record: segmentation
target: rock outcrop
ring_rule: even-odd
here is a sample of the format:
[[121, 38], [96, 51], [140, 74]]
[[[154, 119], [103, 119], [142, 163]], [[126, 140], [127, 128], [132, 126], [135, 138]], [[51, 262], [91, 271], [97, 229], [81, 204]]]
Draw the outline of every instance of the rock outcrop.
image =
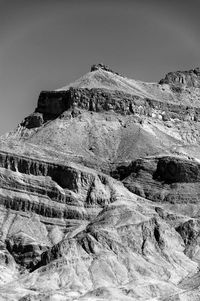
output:
[[25, 118], [17, 128], [0, 138], [0, 300], [14, 301], [59, 300], [119, 300], [123, 301], [150, 300], [170, 301], [174, 300], [199, 300], [200, 225], [199, 221], [200, 179], [200, 73], [198, 68], [189, 71], [168, 73], [159, 83], [146, 83], [129, 79], [114, 72], [104, 64], [92, 65], [91, 71], [75, 82], [55, 91], [41, 91], [35, 112]]
[[42, 126], [43, 122], [44, 124], [43, 115], [40, 113], [34, 113], [32, 114], [24, 119], [24, 120], [21, 124], [28, 129], [36, 128]]
[[179, 87], [180, 91], [182, 87], [195, 88], [200, 88], [200, 68], [196, 68], [188, 71], [183, 71], [171, 72], [166, 75], [167, 76], [158, 83], [163, 84], [169, 84], [169, 85], [174, 87], [175, 90], [177, 86], [177, 92]]
[[95, 64], [91, 66], [91, 72], [96, 71], [100, 69], [104, 70], [105, 71], [111, 72], [115, 74], [120, 75], [119, 73], [113, 71], [110, 67], [105, 65], [101, 63], [97, 64]]
[[157, 201], [165, 203], [178, 204], [180, 203], [180, 207], [184, 204], [198, 204], [199, 194], [200, 193], [199, 188], [199, 177], [200, 165], [196, 162], [183, 159], [176, 157], [162, 157], [154, 158], [139, 159], [133, 162], [128, 166], [118, 170], [114, 175], [120, 178], [129, 190], [153, 201]]
[[[65, 111], [71, 108], [73, 112], [74, 107], [75, 108], [83, 109], [88, 111], [97, 112], [101, 112], [112, 111], [124, 115], [134, 115], [147, 116], [160, 119], [166, 121], [171, 119], [190, 120], [199, 121], [200, 108], [195, 108], [191, 106], [185, 106], [172, 103], [166, 103], [154, 99], [144, 98], [119, 91], [118, 90], [110, 91], [106, 89], [94, 88], [90, 89], [86, 88], [69, 88], [69, 90], [64, 92], [62, 91], [42, 92], [39, 97], [38, 104], [36, 111], [44, 114], [45, 119], [58, 117], [60, 115]], [[30, 125], [32, 116], [31, 114], [30, 120], [26, 127], [30, 128]], [[38, 127], [38, 123], [35, 121], [35, 127]]]

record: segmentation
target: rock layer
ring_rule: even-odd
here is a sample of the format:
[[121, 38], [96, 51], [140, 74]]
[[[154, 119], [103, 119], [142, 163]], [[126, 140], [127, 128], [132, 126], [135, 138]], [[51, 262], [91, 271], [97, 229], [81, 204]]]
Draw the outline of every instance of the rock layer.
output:
[[146, 83], [132, 80], [118, 74], [103, 64], [92, 65], [91, 71], [75, 82], [58, 90], [41, 92], [35, 112], [24, 119], [17, 129], [2, 137], [0, 143], [0, 300], [7, 300], [130, 300], [198, 300], [199, 288], [200, 234], [199, 213], [200, 183], [200, 133], [199, 113], [200, 81], [198, 68], [189, 71], [168, 73], [159, 83]]
[[[200, 108], [191, 106], [185, 106], [173, 103], [166, 103], [155, 99], [143, 98], [130, 94], [115, 90], [111, 91], [104, 89], [98, 89], [94, 88], [90, 89], [86, 88], [71, 88], [67, 91], [45, 91], [40, 94], [37, 107], [36, 112], [43, 113], [45, 119], [57, 117], [67, 110], [77, 108], [95, 112], [115, 111], [118, 114], [127, 115], [134, 114], [132, 115], [148, 116], [166, 121], [171, 119], [190, 120], [199, 121]], [[40, 127], [39, 122], [35, 122], [35, 127]], [[28, 125], [30, 127], [29, 122]]]

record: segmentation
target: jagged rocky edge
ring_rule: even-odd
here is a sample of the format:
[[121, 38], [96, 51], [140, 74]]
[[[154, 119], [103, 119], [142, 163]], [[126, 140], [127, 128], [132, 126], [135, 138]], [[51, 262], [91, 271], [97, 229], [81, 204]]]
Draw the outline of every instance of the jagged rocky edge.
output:
[[[41, 209], [39, 204], [30, 204], [30, 202], [24, 203], [27, 201], [8, 199], [1, 197], [1, 201], [6, 207], [24, 211], [28, 210], [32, 210], [42, 215], [52, 217], [65, 218], [69, 218], [70, 216], [69, 212], [71, 208], [64, 209], [66, 204], [73, 206], [79, 206], [76, 199], [76, 195], [82, 203], [84, 207], [96, 206], [100, 208], [106, 204], [112, 202], [114, 197], [114, 192], [112, 186], [112, 178], [101, 173], [97, 173], [88, 168], [83, 168], [79, 169], [78, 166], [58, 164], [46, 161], [47, 162], [14, 154], [10, 154], [5, 152], [0, 152], [0, 167], [12, 171], [17, 172], [30, 177], [32, 176], [48, 177], [53, 180], [48, 185], [53, 185], [53, 181], [57, 185], [49, 186], [49, 190], [45, 187], [39, 187], [37, 193], [47, 199], [51, 199], [54, 205], [59, 204], [56, 210], [50, 210], [51, 204], [46, 204], [44, 203]], [[26, 188], [30, 194], [35, 194], [28, 185], [24, 186], [15, 182], [15, 186], [10, 187], [11, 190], [21, 191]], [[107, 186], [109, 189], [108, 195], [100, 191], [101, 196], [95, 196], [92, 191], [97, 188], [98, 185], [103, 187]], [[81, 191], [83, 186], [86, 191]], [[86, 216], [83, 218], [90, 218]], [[45, 182], [46, 185], [49, 182]]]
[[[28, 163], [16, 164], [16, 158], [11, 157], [11, 161], [8, 157], [10, 156], [8, 156], [6, 160], [2, 159], [2, 162], [4, 162], [2, 166], [8, 169], [14, 170], [15, 171], [19, 170], [26, 173], [30, 174], [34, 174], [40, 175], [42, 174], [41, 169], [41, 167], [38, 168], [38, 162], [34, 162], [33, 164]], [[194, 230], [195, 226], [189, 222], [180, 226], [176, 229], [181, 235], [186, 243], [188, 242], [191, 237], [195, 240], [196, 235], [195, 237]], [[36, 114], [40, 121], [39, 122], [39, 127], [42, 123], [43, 125], [44, 120], [47, 120], [52, 118], [51, 112], [38, 112], [34, 114]], [[90, 102], [85, 101], [85, 102], [81, 99], [79, 104], [72, 104], [72, 107], [67, 108], [69, 109], [72, 108], [79, 107], [84, 109], [95, 110], [94, 108], [90, 107]], [[160, 236], [158, 223], [155, 221], [154, 233], [155, 239], [162, 249], [163, 242]], [[57, 254], [60, 254], [60, 249], [61, 248], [56, 245], [53, 249], [44, 253], [44, 254], [55, 253], [55, 258], [57, 258]], [[52, 259], [50, 254], [46, 258], [46, 255], [42, 255], [44, 256], [41, 261], [39, 265], [40, 266], [49, 262], [49, 258]], [[92, 247], [88, 246], [85, 241], [81, 242], [81, 243], [87, 251], [88, 253], [92, 252]], [[125, 112], [129, 114], [133, 114], [136, 112], [133, 112], [131, 107], [127, 106], [129, 109], [131, 108], [130, 112], [129, 112], [123, 109], [116, 112], [120, 113]], [[108, 107], [107, 108], [105, 103], [104, 105], [106, 106], [102, 108], [102, 110], [113, 110], [113, 107]], [[81, 98], [82, 96], [77, 97], [76, 92], [78, 91], [73, 91], [74, 94], [75, 92], [75, 97], [73, 97], [73, 101], [75, 99]], [[45, 175], [49, 175], [55, 179], [52, 172], [48, 173], [48, 171]], [[89, 92], [86, 88], [86, 95], [88, 95], [89, 94], [88, 98], [90, 99], [90, 90]], [[22, 207], [19, 207], [19, 210], [25, 210], [28, 208], [25, 208], [23, 204]], [[161, 169], [161, 173], [160, 177], [162, 178], [163, 173], [165, 174], [164, 169]], [[60, 115], [60, 111], [56, 113], [56, 114], [53, 118], [56, 116], [56, 117]], [[100, 107], [100, 111], [97, 105], [97, 112], [101, 111]], [[62, 200], [62, 197], [59, 196], [58, 199]], [[83, 91], [81, 89], [80, 94], [81, 94], [81, 96]], [[27, 167], [22, 168], [23, 165]], [[60, 218], [59, 214], [58, 216], [54, 216]], [[196, 119], [196, 117], [190, 117]], [[193, 179], [196, 181], [197, 178]], [[66, 109], [64, 106], [64, 111]], [[23, 160], [25, 158], [22, 158], [22, 162]], [[36, 172], [32, 170], [37, 170]], [[160, 211], [158, 210], [158, 211], [160, 215]], [[84, 88], [84, 92], [85, 94], [85, 90]], [[72, 109], [72, 113], [73, 115], [73, 111]], [[42, 209], [40, 213], [43, 211]], [[142, 247], [143, 251], [144, 247]], [[72, 87], [71, 90], [73, 90]], [[38, 125], [38, 123], [35, 124]], [[55, 108], [54, 106], [53, 109]], [[141, 113], [140, 111], [139, 114]]]
[[[27, 117], [20, 125], [29, 129], [41, 127], [43, 123], [56, 118], [66, 111], [71, 110], [72, 117], [75, 117], [77, 113], [76, 109], [83, 109], [89, 111], [95, 112], [112, 111], [124, 115], [134, 114], [142, 116], [147, 116], [160, 119], [164, 121], [172, 119], [199, 121], [200, 119], [200, 108], [188, 105], [183, 105], [172, 102], [164, 102], [157, 99], [144, 98], [117, 90], [112, 91], [108, 89], [96, 88], [76, 88], [70, 87], [70, 89], [58, 91], [42, 91], [39, 96], [37, 108], [34, 113]], [[160, 86], [167, 84], [171, 88], [173, 93], [181, 94], [185, 87], [190, 88], [200, 88], [200, 68], [196, 68], [188, 71], [183, 71], [171, 72], [166, 75], [165, 78], [159, 81]], [[119, 75], [108, 67], [102, 64], [98, 64], [91, 67], [91, 72], [101, 69]]]
[[75, 117], [78, 113], [78, 109], [81, 109], [93, 112], [97, 112], [112, 111], [124, 115], [135, 115], [151, 117], [160, 119], [166, 121], [172, 119], [200, 121], [200, 108], [172, 103], [167, 103], [153, 99], [143, 98], [119, 91], [111, 92], [105, 89], [101, 89], [95, 88], [91, 89], [83, 88], [71, 88], [66, 91], [44, 91], [40, 94], [37, 107], [36, 112], [27, 117], [20, 125], [29, 129], [41, 127], [43, 123], [56, 118], [60, 116], [62, 119], [62, 113], [70, 109], [72, 117]]

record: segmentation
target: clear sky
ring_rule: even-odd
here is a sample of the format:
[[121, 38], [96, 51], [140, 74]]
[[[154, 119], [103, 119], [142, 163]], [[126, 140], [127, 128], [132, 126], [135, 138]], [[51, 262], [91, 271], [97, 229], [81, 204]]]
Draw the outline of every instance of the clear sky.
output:
[[13, 129], [26, 116], [33, 111], [36, 106], [40, 90], [51, 90], [61, 87], [78, 78], [89, 70], [92, 64], [102, 62], [108, 65], [113, 69], [132, 78], [147, 81], [157, 81], [163, 77], [166, 72], [178, 70], [185, 70], [200, 66], [200, 0], [194, 0], [70, 0], [0, 0], [0, 134]]

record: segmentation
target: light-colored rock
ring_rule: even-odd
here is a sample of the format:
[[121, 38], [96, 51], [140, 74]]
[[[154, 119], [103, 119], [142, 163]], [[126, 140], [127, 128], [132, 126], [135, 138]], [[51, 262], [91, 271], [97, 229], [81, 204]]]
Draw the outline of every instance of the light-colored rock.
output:
[[113, 300], [126, 301], [146, 300], [157, 301], [198, 300], [200, 280], [199, 274], [200, 248], [199, 198], [200, 182], [199, 162], [200, 158], [200, 125], [199, 121], [200, 107], [199, 69], [168, 74], [160, 83], [146, 83], [129, 79], [114, 72], [108, 67], [100, 64], [93, 66], [90, 72], [75, 82], [55, 91], [43, 91], [40, 95], [35, 113], [26, 118], [16, 130], [0, 138], [0, 300], [15, 301]]

